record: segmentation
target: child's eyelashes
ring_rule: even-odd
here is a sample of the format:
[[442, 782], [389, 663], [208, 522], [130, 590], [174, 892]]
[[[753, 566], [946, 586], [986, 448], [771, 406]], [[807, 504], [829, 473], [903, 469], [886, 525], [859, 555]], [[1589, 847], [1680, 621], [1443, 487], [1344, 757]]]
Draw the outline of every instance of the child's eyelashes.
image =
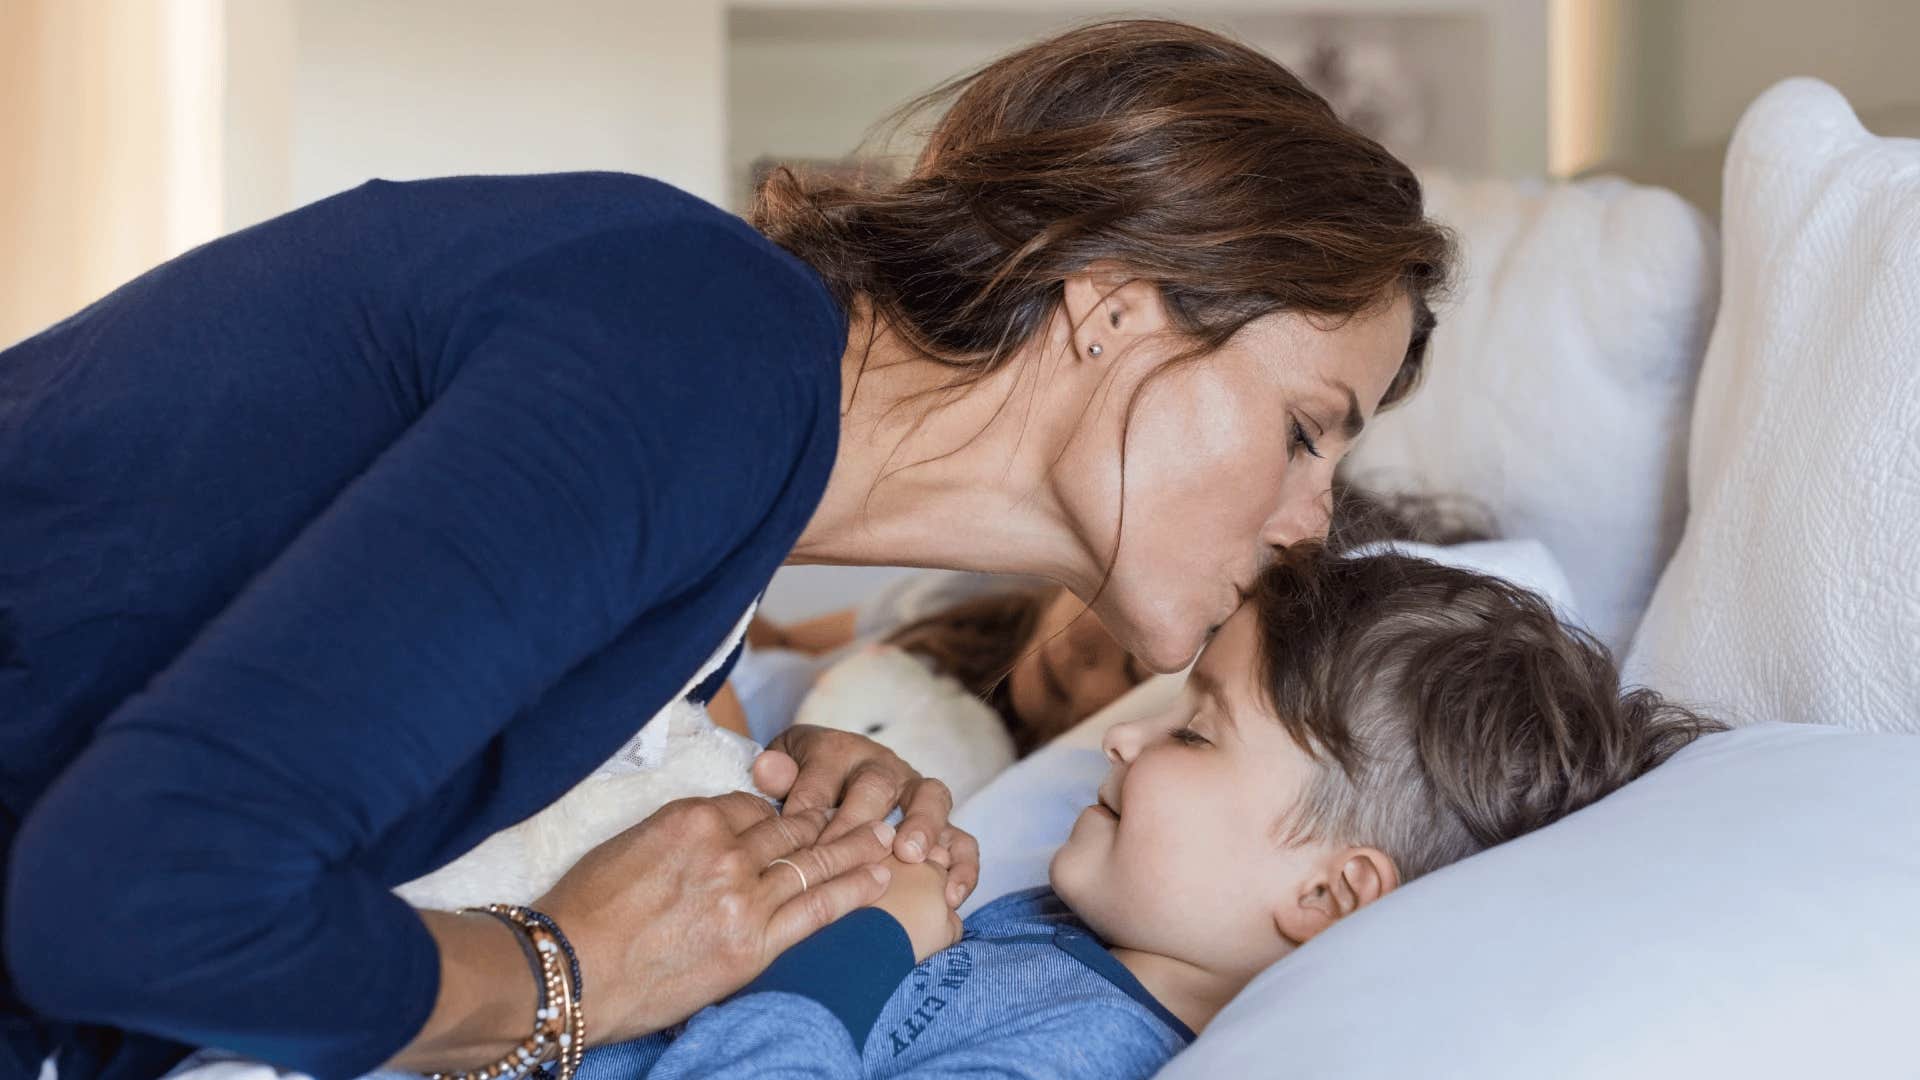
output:
[[1210, 745], [1210, 741], [1188, 725], [1170, 730], [1169, 735], [1175, 742], [1190, 746], [1205, 745]]

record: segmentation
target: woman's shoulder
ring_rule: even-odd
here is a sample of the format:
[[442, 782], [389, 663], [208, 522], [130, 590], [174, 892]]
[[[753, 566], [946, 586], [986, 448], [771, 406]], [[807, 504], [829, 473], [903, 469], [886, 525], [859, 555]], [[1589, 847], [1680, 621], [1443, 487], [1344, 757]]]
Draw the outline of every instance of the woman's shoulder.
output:
[[609, 171], [587, 171], [534, 174], [453, 176], [403, 181], [375, 179], [333, 197], [370, 212], [395, 214], [398, 222], [458, 230], [472, 220], [483, 221], [501, 241], [537, 249], [596, 234], [658, 231], [702, 234], [735, 258], [750, 253], [817, 281], [818, 275], [801, 260], [768, 239], [742, 217], [674, 184], [646, 175]]
[[[837, 361], [845, 342], [846, 318], [841, 306], [814, 268], [770, 240], [739, 216], [665, 180], [639, 174], [599, 171], [506, 175], [467, 175], [396, 181], [377, 178], [295, 210], [224, 242], [296, 252], [324, 250], [384, 283], [385, 294], [409, 297], [418, 310], [455, 312], [475, 296], [503, 296], [498, 287], [537, 275], [575, 298], [672, 293], [697, 285], [712, 293], [729, 288], [752, 296], [752, 306], [770, 321], [807, 327]], [[701, 318], [703, 308], [676, 312], [680, 318]]]

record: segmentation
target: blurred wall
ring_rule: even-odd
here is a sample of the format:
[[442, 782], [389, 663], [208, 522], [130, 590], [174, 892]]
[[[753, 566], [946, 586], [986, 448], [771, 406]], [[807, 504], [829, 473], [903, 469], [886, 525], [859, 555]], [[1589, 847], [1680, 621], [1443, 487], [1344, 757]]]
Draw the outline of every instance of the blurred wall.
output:
[[1815, 76], [1837, 87], [1861, 113], [1920, 104], [1920, 63], [1914, 48], [1920, 41], [1920, 0], [1553, 0], [1555, 70], [1554, 171], [1565, 175], [1599, 162], [1641, 159], [1727, 140], [1746, 106], [1769, 86], [1792, 75]]
[[[409, 0], [269, 0], [289, 10], [292, 26], [262, 28], [270, 50], [289, 40], [293, 63], [257, 76], [266, 96], [285, 95], [290, 110], [285, 183], [293, 206], [345, 189], [374, 176], [396, 179], [463, 173], [614, 169], [652, 174], [716, 202], [724, 201], [725, 43], [720, 0], [634, 3], [630, 0]], [[236, 174], [279, 165], [266, 159], [248, 166], [235, 162]], [[234, 226], [275, 209], [260, 204]]]
[[0, 347], [37, 331], [161, 260], [213, 236], [220, 228], [218, 114], [220, 105], [219, 0], [7, 0], [0, 4], [0, 253]]

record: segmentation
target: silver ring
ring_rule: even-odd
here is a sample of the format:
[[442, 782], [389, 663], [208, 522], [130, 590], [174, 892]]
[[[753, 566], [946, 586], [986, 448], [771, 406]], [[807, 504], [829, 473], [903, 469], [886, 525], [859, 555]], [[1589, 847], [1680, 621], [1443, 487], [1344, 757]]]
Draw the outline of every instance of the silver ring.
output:
[[786, 858], [777, 858], [768, 863], [767, 867], [778, 864], [782, 864], [791, 868], [800, 878], [802, 892], [807, 891], [809, 886], [807, 878], [804, 872], [797, 864]]

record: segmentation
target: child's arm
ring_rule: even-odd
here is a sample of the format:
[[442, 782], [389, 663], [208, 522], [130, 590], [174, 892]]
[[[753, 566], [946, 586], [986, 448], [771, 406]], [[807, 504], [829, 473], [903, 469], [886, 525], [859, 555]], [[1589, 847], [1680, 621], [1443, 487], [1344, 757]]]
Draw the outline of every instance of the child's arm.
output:
[[648, 1080], [717, 1076], [856, 1077], [862, 1073], [860, 1047], [895, 988], [916, 963], [908, 933], [893, 916], [875, 908], [862, 909], [825, 928], [790, 949], [732, 998], [697, 1012], [647, 1073]]
[[837, 1078], [861, 1076], [862, 1049], [877, 1017], [914, 964], [958, 940], [962, 925], [945, 902], [947, 872], [937, 859], [909, 865], [890, 858], [885, 862], [893, 875], [887, 891], [873, 908], [863, 909], [818, 932], [783, 954], [760, 976], [727, 1001], [699, 1012], [647, 1074], [649, 1080], [723, 1075]]

